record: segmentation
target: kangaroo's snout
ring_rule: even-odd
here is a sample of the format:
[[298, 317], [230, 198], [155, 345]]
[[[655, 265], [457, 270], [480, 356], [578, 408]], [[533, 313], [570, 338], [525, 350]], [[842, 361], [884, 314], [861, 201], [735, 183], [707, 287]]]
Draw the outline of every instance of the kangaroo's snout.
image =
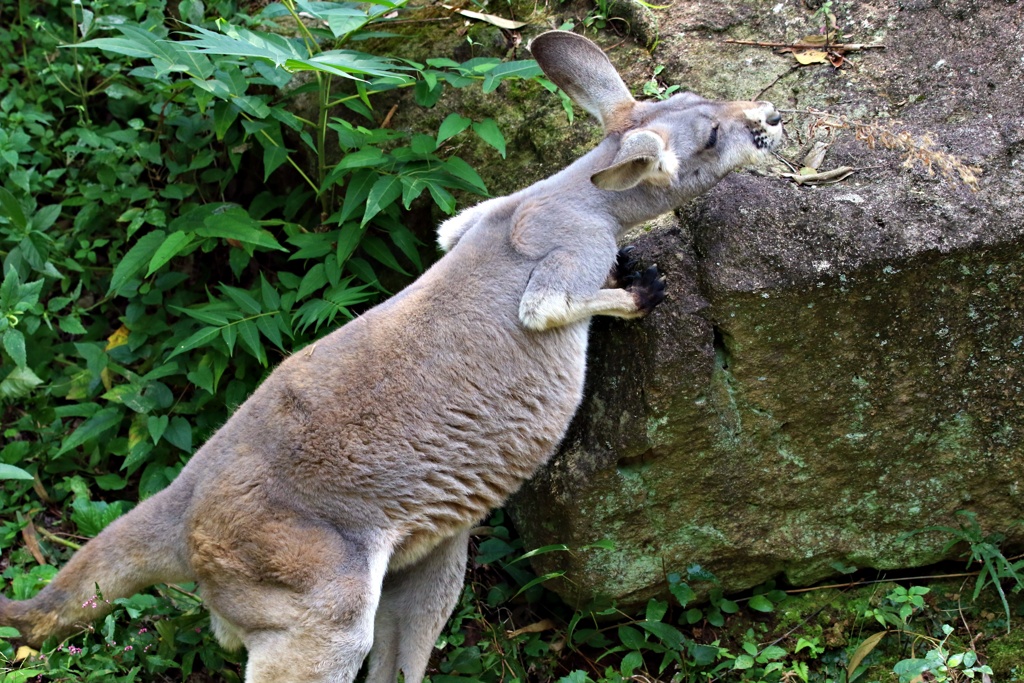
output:
[[754, 139], [755, 146], [761, 151], [773, 151], [781, 145], [783, 137], [782, 116], [772, 103], [764, 101], [752, 102], [750, 107], [745, 109], [744, 113], [752, 125], [751, 129]]

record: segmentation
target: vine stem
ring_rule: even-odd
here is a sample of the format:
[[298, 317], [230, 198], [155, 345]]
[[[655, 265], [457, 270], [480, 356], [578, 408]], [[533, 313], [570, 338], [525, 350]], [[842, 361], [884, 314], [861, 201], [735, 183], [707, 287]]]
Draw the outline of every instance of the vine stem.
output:
[[65, 546], [71, 549], [76, 550], [80, 549], [82, 545], [60, 537], [41, 526], [36, 526], [36, 531], [42, 536], [48, 540]]

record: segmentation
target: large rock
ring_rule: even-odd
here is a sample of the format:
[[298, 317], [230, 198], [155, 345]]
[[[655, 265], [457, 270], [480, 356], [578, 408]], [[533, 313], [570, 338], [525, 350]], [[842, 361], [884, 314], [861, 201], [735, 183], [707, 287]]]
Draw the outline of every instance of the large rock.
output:
[[[604, 595], [629, 606], [666, 591], [665, 575], [697, 563], [717, 575], [726, 590], [743, 590], [778, 575], [803, 585], [835, 573], [834, 563], [877, 568], [911, 567], [957, 556], [963, 548], [944, 549], [948, 535], [913, 532], [935, 524], [957, 525], [956, 510], [974, 511], [984, 531], [1001, 531], [1024, 516], [1024, 125], [1020, 110], [1024, 97], [1024, 4], [1016, 2], [851, 2], [838, 18], [849, 42], [884, 41], [888, 49], [851, 55], [853, 67], [813, 66], [791, 71], [792, 58], [762, 48], [723, 46], [722, 37], [791, 42], [812, 31], [815, 21], [802, 4], [711, 1], [700, 3], [701, 16], [674, 7], [657, 12], [663, 34], [654, 59], [668, 66], [664, 74], [712, 97], [742, 98], [774, 83], [763, 97], [791, 109], [813, 106], [907, 134], [903, 149], [873, 150], [840, 129], [824, 166], [872, 167], [831, 186], [798, 186], [769, 173], [732, 175], [702, 199], [637, 238], [639, 254], [665, 271], [671, 296], [643, 322], [594, 321], [587, 395], [561, 453], [519, 494], [512, 508], [527, 545], [565, 543], [575, 548], [608, 538], [616, 549], [541, 555], [539, 569], [568, 571], [557, 589], [576, 601]], [[930, 176], [921, 164], [905, 170], [900, 163], [914, 149], [922, 159], [943, 151], [983, 170], [976, 193], [956, 177]], [[793, 139], [823, 133], [813, 117], [795, 116], [787, 123]], [[927, 152], [929, 131], [937, 143]]]

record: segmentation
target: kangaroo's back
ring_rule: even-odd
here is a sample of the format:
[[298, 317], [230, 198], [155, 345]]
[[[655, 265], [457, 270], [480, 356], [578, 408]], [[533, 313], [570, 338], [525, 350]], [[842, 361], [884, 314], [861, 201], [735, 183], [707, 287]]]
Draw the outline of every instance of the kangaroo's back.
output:
[[122, 518], [85, 546], [38, 597], [22, 603], [0, 600], [0, 624], [13, 624], [34, 644], [52, 633], [66, 633], [89, 616], [80, 609], [98, 583], [106, 598], [121, 597], [155, 581], [198, 580], [219, 639], [249, 649], [246, 681], [351, 681], [372, 645], [369, 682], [421, 681], [435, 639], [461, 592], [468, 529], [501, 503], [554, 452], [578, 405], [583, 388], [588, 327], [594, 314], [636, 319], [650, 312], [665, 296], [665, 285], [655, 266], [642, 270], [615, 242], [626, 229], [684, 203], [781, 139], [780, 115], [764, 102], [713, 102], [688, 94], [659, 102], [636, 102], [600, 49], [585, 38], [556, 30], [536, 38], [530, 49], [547, 75], [604, 125], [607, 136], [599, 146], [562, 172], [508, 197], [491, 199], [462, 212], [439, 227], [438, 241], [447, 254], [407, 289], [285, 360], [192, 459], [171, 487]]

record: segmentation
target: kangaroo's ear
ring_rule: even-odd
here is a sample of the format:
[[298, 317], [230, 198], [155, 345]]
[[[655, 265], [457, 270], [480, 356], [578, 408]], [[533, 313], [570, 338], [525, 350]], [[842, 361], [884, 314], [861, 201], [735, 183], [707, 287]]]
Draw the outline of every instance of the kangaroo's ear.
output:
[[667, 186], [675, 175], [679, 167], [678, 157], [668, 147], [663, 137], [654, 131], [642, 129], [627, 134], [623, 139], [620, 148], [610, 166], [595, 173], [591, 178], [592, 182], [601, 189], [615, 191], [627, 190], [645, 181], [658, 185]]
[[629, 126], [630, 114], [636, 103], [617, 72], [603, 51], [587, 38], [567, 31], [550, 31], [535, 37], [528, 47], [548, 78], [568, 94], [574, 101], [599, 120], [607, 133], [624, 131]]

